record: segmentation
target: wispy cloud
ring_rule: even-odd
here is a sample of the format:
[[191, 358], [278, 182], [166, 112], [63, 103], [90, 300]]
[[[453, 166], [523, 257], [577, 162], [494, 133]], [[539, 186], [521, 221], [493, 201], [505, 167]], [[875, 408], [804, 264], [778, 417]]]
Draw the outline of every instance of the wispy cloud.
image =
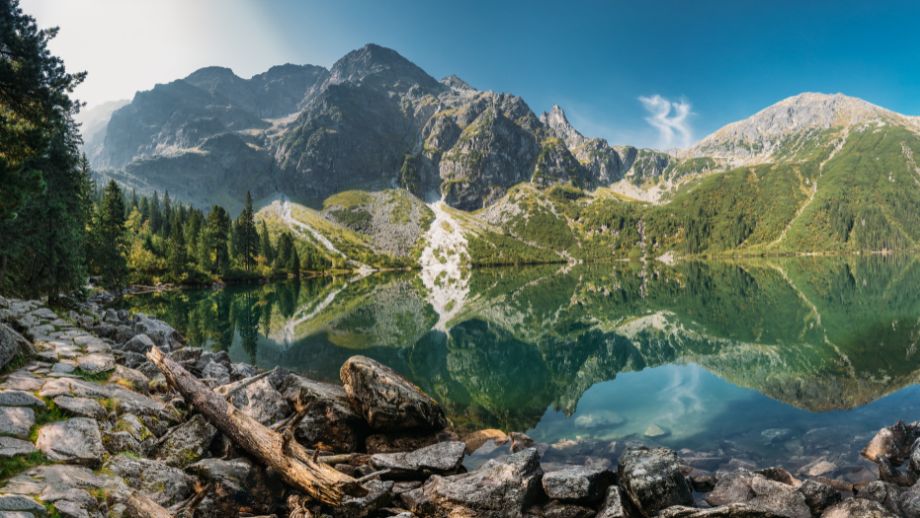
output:
[[691, 104], [686, 101], [672, 101], [657, 94], [650, 96], [640, 96], [639, 100], [650, 115], [645, 120], [659, 132], [658, 146], [663, 149], [668, 149], [676, 147], [688, 147], [693, 140], [693, 132], [688, 120], [691, 110]]

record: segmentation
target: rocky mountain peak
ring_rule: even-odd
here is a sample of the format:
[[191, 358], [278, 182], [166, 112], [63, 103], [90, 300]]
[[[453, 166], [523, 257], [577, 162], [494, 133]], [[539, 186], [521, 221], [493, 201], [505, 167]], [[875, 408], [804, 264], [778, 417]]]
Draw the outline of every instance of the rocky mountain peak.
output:
[[901, 115], [863, 100], [838, 93], [830, 94], [807, 92], [781, 100], [748, 118], [725, 126], [709, 136], [687, 151], [686, 155], [697, 157], [708, 156], [727, 160], [732, 164], [753, 163], [770, 159], [788, 143], [806, 137], [811, 132], [873, 124], [894, 124], [917, 128], [918, 124], [915, 118]]
[[441, 83], [453, 89], [461, 91], [475, 91], [475, 88], [465, 81], [456, 75], [451, 74], [441, 79]]
[[356, 84], [372, 83], [386, 88], [401, 91], [407, 90], [416, 84], [429, 92], [438, 92], [444, 90], [444, 86], [419, 67], [394, 50], [370, 43], [359, 49], [350, 52], [336, 62], [330, 71], [329, 84], [351, 83]]
[[559, 106], [554, 104], [549, 112], [544, 112], [540, 117], [540, 121], [545, 125], [558, 137], [563, 140], [569, 149], [574, 149], [583, 145], [587, 139], [570, 124], [563, 110]]

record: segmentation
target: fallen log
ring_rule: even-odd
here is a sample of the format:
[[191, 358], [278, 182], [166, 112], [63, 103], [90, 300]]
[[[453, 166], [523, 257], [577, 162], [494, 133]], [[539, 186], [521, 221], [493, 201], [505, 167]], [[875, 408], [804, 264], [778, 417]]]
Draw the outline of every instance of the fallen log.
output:
[[155, 364], [164, 375], [169, 384], [176, 388], [186, 401], [235, 444], [263, 463], [279, 473], [288, 483], [305, 492], [313, 498], [328, 505], [337, 505], [346, 494], [360, 496], [363, 490], [355, 479], [332, 468], [328, 464], [317, 462], [297, 441], [287, 440], [283, 435], [268, 428], [238, 409], [166, 355], [157, 347], [153, 347], [147, 354], [148, 359]]

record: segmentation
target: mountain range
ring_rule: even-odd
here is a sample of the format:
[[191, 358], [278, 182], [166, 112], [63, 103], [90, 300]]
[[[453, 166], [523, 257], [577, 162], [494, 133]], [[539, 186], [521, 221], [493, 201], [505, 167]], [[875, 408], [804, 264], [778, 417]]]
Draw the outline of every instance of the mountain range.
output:
[[[452, 250], [474, 264], [557, 261], [626, 255], [872, 251], [915, 248], [920, 238], [920, 170], [914, 158], [920, 150], [920, 121], [841, 94], [806, 93], [780, 101], [744, 120], [727, 125], [690, 148], [671, 152], [616, 145], [578, 133], [558, 106], [539, 116], [517, 95], [478, 90], [454, 75], [437, 80], [393, 50], [369, 44], [344, 56], [331, 67], [281, 65], [245, 80], [226, 68], [208, 67], [85, 117], [95, 122], [84, 125], [85, 150], [98, 174], [141, 192], [159, 191], [204, 208], [217, 203], [236, 211], [248, 190], [264, 207], [261, 217], [298, 232], [328, 254], [374, 263], [386, 257], [414, 261], [442, 235], [425, 226], [436, 220], [450, 222], [462, 236], [464, 250]], [[348, 240], [357, 254], [345, 254], [334, 244]], [[305, 217], [295, 223], [290, 206]]]

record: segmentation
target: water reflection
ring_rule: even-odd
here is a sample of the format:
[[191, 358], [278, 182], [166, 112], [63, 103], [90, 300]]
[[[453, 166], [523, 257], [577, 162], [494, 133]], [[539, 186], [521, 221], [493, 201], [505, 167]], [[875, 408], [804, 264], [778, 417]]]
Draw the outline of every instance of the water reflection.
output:
[[427, 301], [426, 289], [414, 274], [382, 274], [355, 280], [340, 278], [281, 283], [256, 287], [137, 297], [130, 302], [136, 309], [164, 317], [183, 332], [193, 344], [230, 351], [231, 357], [266, 367], [280, 365], [326, 381], [337, 381], [339, 365], [351, 354], [366, 354], [396, 368], [443, 403], [455, 424], [462, 428], [494, 427], [528, 431], [546, 441], [575, 436], [605, 439], [653, 435], [661, 442], [691, 441], [695, 437], [725, 439], [759, 435], [774, 419], [787, 420], [807, 431], [819, 425], [850, 426], [861, 433], [894, 420], [920, 418], [920, 404], [904, 397], [896, 410], [879, 398], [915, 383], [920, 369], [917, 348], [920, 332], [920, 270], [913, 258], [862, 257], [749, 261], [740, 263], [689, 262], [676, 265], [597, 265], [473, 271], [462, 307], [451, 307], [445, 333], [434, 329], [440, 317]]

